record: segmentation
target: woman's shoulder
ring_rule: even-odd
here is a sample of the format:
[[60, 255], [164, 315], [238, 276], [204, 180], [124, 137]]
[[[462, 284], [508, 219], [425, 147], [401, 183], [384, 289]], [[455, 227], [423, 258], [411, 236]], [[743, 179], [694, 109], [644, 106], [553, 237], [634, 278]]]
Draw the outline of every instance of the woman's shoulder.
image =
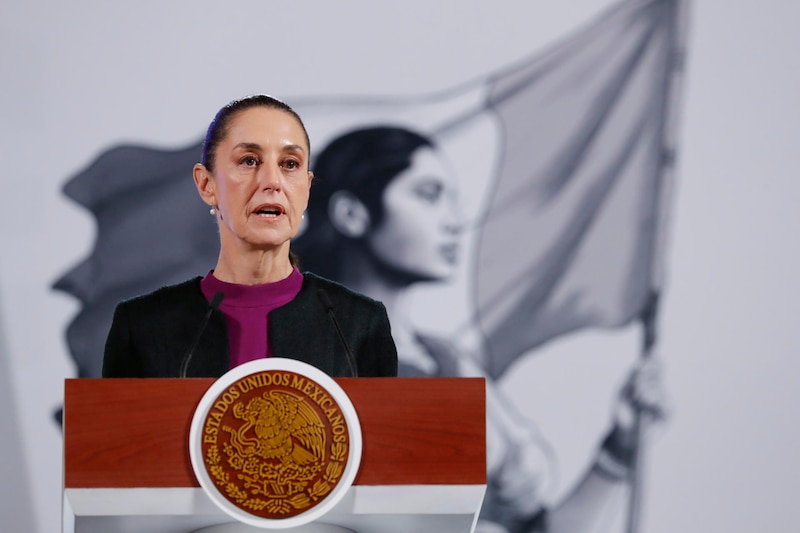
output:
[[138, 310], [151, 309], [158, 309], [165, 310], [171, 307], [179, 307], [198, 303], [202, 304], [205, 301], [200, 284], [201, 277], [196, 277], [176, 284], [166, 285], [147, 293], [135, 296], [122, 301], [119, 305], [126, 308]]
[[[321, 291], [327, 294], [330, 299], [335, 303], [349, 303], [355, 305], [378, 306], [383, 307], [382, 303], [368, 296], [353, 290], [337, 282], [310, 272], [310, 271], [303, 272], [304, 280], [304, 291], [311, 293], [318, 293]], [[323, 295], [318, 297], [324, 298]]]

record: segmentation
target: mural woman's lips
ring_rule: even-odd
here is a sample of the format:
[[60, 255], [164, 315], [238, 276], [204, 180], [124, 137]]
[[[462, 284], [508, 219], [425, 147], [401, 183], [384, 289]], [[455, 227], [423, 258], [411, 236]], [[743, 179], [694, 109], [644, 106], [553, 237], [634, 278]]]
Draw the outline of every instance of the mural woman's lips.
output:
[[448, 263], [452, 264], [456, 264], [458, 260], [459, 245], [456, 243], [448, 243], [440, 246], [439, 249], [440, 254]]

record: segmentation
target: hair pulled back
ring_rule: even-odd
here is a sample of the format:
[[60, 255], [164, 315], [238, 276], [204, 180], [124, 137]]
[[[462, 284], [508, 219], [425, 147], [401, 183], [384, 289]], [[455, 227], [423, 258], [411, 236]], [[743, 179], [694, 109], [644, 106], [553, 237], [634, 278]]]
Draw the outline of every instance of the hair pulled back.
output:
[[295, 118], [303, 130], [310, 156], [310, 140], [304, 124], [299, 115], [286, 103], [274, 97], [263, 94], [256, 94], [232, 101], [218, 111], [208, 128], [202, 149], [201, 162], [212, 174], [214, 170], [216, 151], [217, 147], [224, 139], [228, 132], [232, 118], [237, 114], [245, 110], [257, 107], [262, 107], [281, 110]]
[[315, 177], [309, 201], [306, 220], [307, 225], [302, 234], [293, 241], [292, 248], [301, 259], [304, 267], [321, 275], [337, 280], [346, 260], [342, 252], [343, 241], [352, 239], [341, 234], [333, 225], [329, 216], [329, 206], [332, 196], [339, 191], [348, 192], [359, 199], [368, 210], [372, 228], [380, 225], [384, 217], [383, 195], [388, 185], [400, 174], [411, 166], [413, 154], [422, 147], [436, 147], [431, 139], [402, 127], [392, 126], [376, 126], [350, 131], [331, 141], [320, 153], [314, 164]]

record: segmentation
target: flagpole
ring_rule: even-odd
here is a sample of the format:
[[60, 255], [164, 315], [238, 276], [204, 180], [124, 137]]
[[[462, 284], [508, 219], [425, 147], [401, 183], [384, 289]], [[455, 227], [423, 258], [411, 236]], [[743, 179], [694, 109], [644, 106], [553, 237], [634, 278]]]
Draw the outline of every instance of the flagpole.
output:
[[[629, 479], [630, 483], [630, 488], [627, 521], [627, 533], [638, 533], [639, 529], [642, 505], [643, 480], [644, 472], [642, 466], [644, 462], [645, 426], [643, 419], [644, 414], [639, 406], [634, 406], [633, 437]], [[657, 336], [656, 321], [658, 312], [659, 290], [653, 289], [650, 293], [643, 310], [640, 315], [643, 331], [643, 338], [641, 356], [644, 361], [652, 356]]]
[[[674, 171], [677, 124], [679, 116], [678, 108], [686, 60], [686, 44], [688, 29], [688, 7], [691, 0], [675, 0], [670, 50], [672, 67], [665, 80], [667, 95], [662, 112], [665, 120], [665, 125], [662, 143], [666, 160], [662, 170], [661, 183], [661, 201], [659, 217], [659, 225], [661, 229], [655, 249], [664, 253], [666, 236], [666, 222], [671, 201], [672, 175]], [[645, 415], [639, 407], [635, 407], [631, 464], [629, 477], [630, 483], [626, 533], [640, 533], [640, 528], [644, 479], [645, 434], [646, 428], [643, 419]], [[664, 257], [656, 257], [653, 263], [651, 289], [639, 318], [642, 325], [642, 342], [641, 357], [644, 361], [653, 356], [657, 337], [657, 322], [660, 292], [663, 282]]]

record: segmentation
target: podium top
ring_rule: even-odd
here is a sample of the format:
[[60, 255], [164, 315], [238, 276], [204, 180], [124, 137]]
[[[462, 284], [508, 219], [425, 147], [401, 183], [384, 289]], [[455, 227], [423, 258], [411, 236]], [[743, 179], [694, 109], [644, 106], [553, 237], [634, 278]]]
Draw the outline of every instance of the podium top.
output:
[[[194, 410], [214, 379], [153, 378], [149, 379], [70, 379], [65, 381], [64, 444], [65, 488], [199, 487], [189, 459], [189, 431]], [[354, 485], [481, 485], [486, 483], [485, 422], [485, 383], [483, 378], [336, 378], [337, 382], [348, 395], [358, 413], [363, 435], [363, 455]]]

